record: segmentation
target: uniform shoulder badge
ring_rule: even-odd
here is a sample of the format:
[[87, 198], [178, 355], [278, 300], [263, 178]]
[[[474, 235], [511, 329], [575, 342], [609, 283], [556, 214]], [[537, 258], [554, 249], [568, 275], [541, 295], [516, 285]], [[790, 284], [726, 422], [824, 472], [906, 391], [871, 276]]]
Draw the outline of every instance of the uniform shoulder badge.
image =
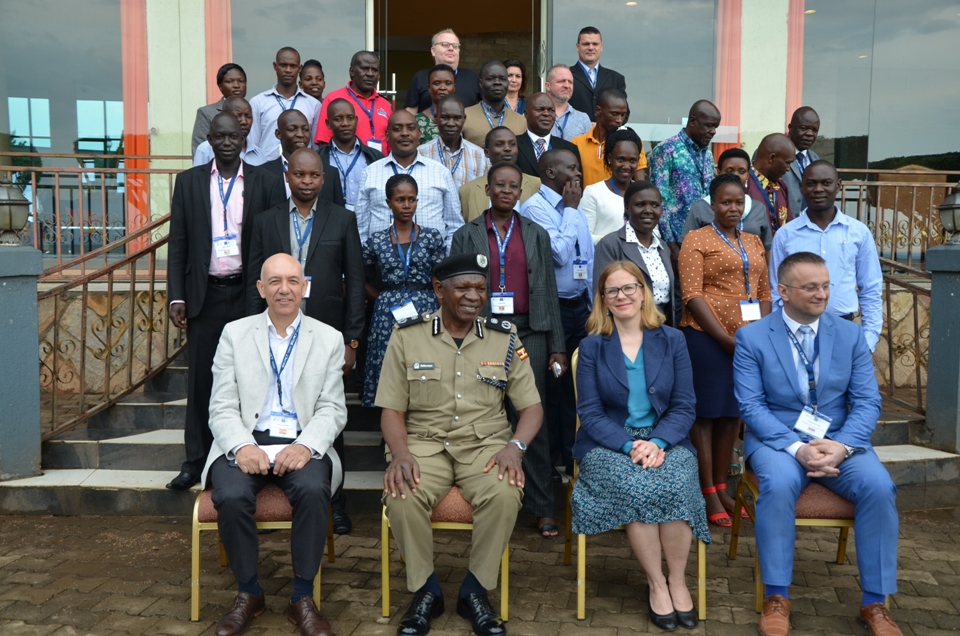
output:
[[414, 317], [404, 318], [397, 321], [397, 328], [405, 328], [415, 324], [419, 324], [424, 322], [429, 319], [429, 315], [425, 313], [426, 314], [421, 314]]
[[526, 347], [522, 347], [516, 350], [516, 354], [520, 360], [526, 360], [529, 356], [525, 348]]
[[514, 326], [512, 322], [494, 317], [492, 317], [487, 320], [487, 325], [492, 329], [506, 333], [510, 333]]

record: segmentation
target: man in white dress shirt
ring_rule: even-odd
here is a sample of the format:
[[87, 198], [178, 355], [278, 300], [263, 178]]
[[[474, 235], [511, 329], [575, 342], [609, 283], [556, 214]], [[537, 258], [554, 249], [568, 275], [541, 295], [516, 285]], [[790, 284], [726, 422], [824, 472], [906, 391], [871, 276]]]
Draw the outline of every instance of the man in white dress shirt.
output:
[[312, 148], [318, 115], [321, 109], [321, 102], [299, 88], [298, 80], [301, 67], [299, 51], [290, 47], [284, 47], [278, 51], [273, 65], [277, 78], [277, 84], [272, 88], [257, 95], [250, 100], [253, 118], [250, 134], [251, 139], [265, 155], [267, 160], [276, 159], [281, 153], [280, 143], [274, 133], [279, 115], [286, 110], [295, 109], [303, 113], [311, 124], [311, 135], [308, 142]]

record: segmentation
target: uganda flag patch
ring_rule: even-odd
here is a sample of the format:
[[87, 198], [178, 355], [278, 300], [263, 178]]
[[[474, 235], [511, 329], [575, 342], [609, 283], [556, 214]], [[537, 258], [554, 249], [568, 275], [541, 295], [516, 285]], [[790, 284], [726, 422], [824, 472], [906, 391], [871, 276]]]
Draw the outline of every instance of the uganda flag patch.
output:
[[528, 354], [525, 349], [526, 348], [522, 347], [516, 351], [517, 356], [522, 360], [526, 360], [528, 358]]

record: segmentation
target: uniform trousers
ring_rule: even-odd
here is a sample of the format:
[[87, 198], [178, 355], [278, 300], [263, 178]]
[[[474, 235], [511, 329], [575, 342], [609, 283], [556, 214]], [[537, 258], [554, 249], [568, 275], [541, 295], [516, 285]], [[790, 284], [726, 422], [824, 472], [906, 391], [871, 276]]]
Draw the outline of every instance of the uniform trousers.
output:
[[[554, 516], [555, 506], [549, 431], [545, 421], [523, 455], [523, 464], [525, 475], [525, 483], [522, 511], [538, 518]], [[553, 377], [547, 368], [549, 357], [546, 333], [529, 329], [529, 315], [503, 316], [517, 327], [519, 341], [527, 351], [542, 404], [546, 404], [547, 400], [546, 385], [548, 372]]]
[[[897, 589], [897, 563], [898, 517], [896, 506], [896, 486], [871, 447], [841, 462], [838, 477], [814, 479], [815, 481], [852, 502], [855, 507], [855, 543], [862, 590], [878, 594], [894, 594]], [[796, 531], [795, 522], [795, 504], [801, 492], [811, 481], [802, 465], [785, 452], [762, 445], [749, 456], [749, 464], [759, 478], [759, 495], [756, 506], [755, 536], [760, 558], [761, 573], [765, 585], [788, 586], [792, 583]]]
[[[418, 591], [434, 571], [433, 537], [430, 518], [434, 507], [446, 496], [452, 486], [458, 486], [465, 500], [473, 506], [473, 527], [469, 569], [487, 591], [496, 587], [501, 558], [511, 536], [521, 504], [522, 492], [517, 486], [511, 485], [507, 476], [500, 480], [496, 466], [484, 475], [482, 471], [489, 459], [504, 447], [496, 445], [483, 448], [472, 463], [459, 463], [447, 452], [415, 457], [420, 467], [420, 482], [415, 493], [407, 492], [406, 500], [385, 494], [383, 500], [393, 533], [406, 564], [407, 584], [410, 591]], [[422, 447], [423, 439], [416, 441]]]
[[245, 317], [244, 286], [239, 280], [240, 284], [225, 286], [216, 285], [208, 282], [204, 302], [198, 315], [188, 319], [187, 326], [188, 391], [184, 431], [185, 459], [180, 471], [199, 476], [204, 468], [213, 440], [209, 427], [209, 406], [213, 383], [212, 365], [223, 328], [227, 323]]
[[[254, 517], [257, 493], [270, 482], [276, 483], [285, 493], [293, 508], [293, 517], [291, 529], [291, 556], [295, 576], [312, 581], [319, 570], [328, 528], [329, 519], [331, 462], [327, 455], [320, 459], [311, 459], [303, 468], [278, 476], [271, 473], [264, 475], [245, 474], [239, 467], [231, 466], [225, 456], [219, 457], [210, 467], [210, 478], [213, 486], [212, 501], [218, 513], [218, 529], [234, 575], [239, 582], [248, 583], [257, 575], [259, 556], [259, 538]], [[288, 444], [292, 440], [272, 437], [266, 432], [254, 432], [254, 438], [259, 445], [276, 444]]]

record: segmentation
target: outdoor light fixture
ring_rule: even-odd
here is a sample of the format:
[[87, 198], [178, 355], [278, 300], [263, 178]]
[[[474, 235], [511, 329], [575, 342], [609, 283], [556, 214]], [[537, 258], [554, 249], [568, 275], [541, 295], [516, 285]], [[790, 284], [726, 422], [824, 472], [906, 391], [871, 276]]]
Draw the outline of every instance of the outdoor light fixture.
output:
[[960, 244], [960, 183], [958, 183], [946, 197], [938, 207], [940, 221], [948, 238], [946, 242], [952, 245]]
[[811, 15], [817, 12], [816, 11], [815, 9], [808, 9], [803, 12], [807, 15]]
[[21, 245], [21, 240], [17, 233], [24, 229], [28, 219], [30, 202], [25, 198], [19, 188], [13, 185], [8, 174], [0, 173], [0, 196], [0, 245]]

